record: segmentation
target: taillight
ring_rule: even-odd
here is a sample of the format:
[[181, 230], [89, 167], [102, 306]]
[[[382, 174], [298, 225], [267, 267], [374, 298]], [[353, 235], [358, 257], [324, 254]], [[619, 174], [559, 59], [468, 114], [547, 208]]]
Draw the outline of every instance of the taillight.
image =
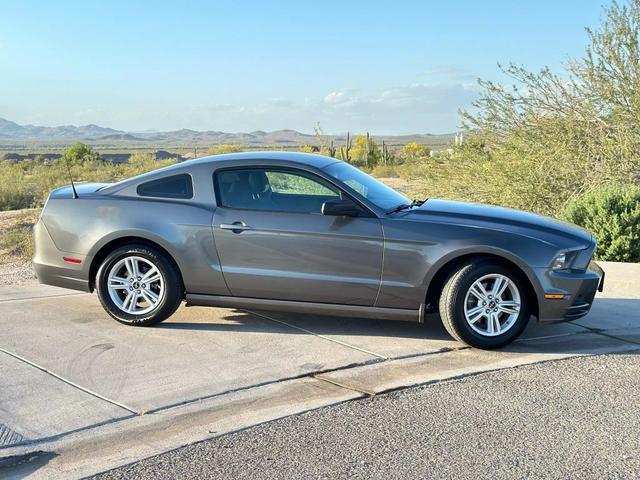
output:
[[64, 261], [69, 263], [80, 264], [82, 261], [83, 260], [71, 257], [63, 257], [63, 259]]

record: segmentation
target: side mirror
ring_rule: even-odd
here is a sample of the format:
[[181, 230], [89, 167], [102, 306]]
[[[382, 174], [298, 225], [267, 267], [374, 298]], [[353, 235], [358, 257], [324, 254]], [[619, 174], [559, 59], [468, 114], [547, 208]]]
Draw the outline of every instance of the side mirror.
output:
[[352, 201], [348, 199], [337, 199], [327, 201], [322, 204], [321, 212], [323, 215], [356, 217], [361, 213], [361, 209]]

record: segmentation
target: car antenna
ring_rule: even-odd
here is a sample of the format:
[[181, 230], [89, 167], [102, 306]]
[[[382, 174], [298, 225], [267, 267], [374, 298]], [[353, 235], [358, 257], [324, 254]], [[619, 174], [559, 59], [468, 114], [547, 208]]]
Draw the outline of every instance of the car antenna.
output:
[[73, 180], [69, 163], [66, 164], [72, 190], [72, 198], [77, 200], [78, 196]]

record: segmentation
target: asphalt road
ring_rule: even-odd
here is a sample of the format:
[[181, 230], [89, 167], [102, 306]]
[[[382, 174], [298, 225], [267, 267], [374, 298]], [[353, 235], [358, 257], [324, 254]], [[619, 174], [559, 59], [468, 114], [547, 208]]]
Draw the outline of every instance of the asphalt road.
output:
[[640, 468], [640, 353], [575, 358], [498, 371], [347, 403], [284, 419], [182, 448], [99, 475], [98, 479], [248, 478], [470, 478], [639, 478]]

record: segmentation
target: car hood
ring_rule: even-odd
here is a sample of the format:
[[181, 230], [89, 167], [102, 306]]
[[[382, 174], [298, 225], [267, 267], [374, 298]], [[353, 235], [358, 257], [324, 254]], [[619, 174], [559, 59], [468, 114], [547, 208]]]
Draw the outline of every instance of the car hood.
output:
[[462, 222], [469, 225], [488, 226], [487, 224], [494, 224], [504, 230], [515, 229], [535, 230], [574, 239], [581, 242], [591, 243], [594, 237], [587, 231], [575, 225], [549, 217], [513, 209], [488, 205], [447, 200], [429, 199], [420, 207], [407, 211], [407, 216], [411, 218], [432, 217], [449, 218], [453, 221]]

